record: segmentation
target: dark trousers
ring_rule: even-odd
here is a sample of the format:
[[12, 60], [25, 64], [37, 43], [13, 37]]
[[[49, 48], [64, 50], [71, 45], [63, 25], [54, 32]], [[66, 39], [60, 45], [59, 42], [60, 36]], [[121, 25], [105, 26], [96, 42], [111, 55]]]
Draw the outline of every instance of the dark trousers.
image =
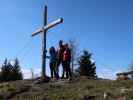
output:
[[57, 78], [57, 74], [56, 69], [57, 65], [56, 67], [56, 62], [50, 62], [50, 66], [51, 78], [55, 78], [53, 77]]
[[62, 65], [63, 73], [62, 72], [62, 77], [60, 78], [64, 78], [65, 69], [64, 65], [64, 61], [59, 59], [57, 65], [57, 72], [58, 76], [59, 76], [58, 72], [59, 74], [59, 66]]
[[66, 73], [66, 78], [72, 78], [72, 74], [70, 66], [70, 61], [64, 61], [64, 70]]

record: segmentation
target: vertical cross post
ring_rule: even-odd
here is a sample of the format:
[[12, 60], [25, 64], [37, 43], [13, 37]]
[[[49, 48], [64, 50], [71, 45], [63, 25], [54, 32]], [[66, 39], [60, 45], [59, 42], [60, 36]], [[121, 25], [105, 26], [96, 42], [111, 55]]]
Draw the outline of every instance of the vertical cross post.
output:
[[[46, 75], [46, 37], [47, 35], [46, 34], [47, 30], [43, 30], [42, 37], [42, 77], [44, 78]], [[47, 6], [45, 4], [43, 15], [44, 13], [44, 17], [43, 26], [46, 26], [47, 24]]]

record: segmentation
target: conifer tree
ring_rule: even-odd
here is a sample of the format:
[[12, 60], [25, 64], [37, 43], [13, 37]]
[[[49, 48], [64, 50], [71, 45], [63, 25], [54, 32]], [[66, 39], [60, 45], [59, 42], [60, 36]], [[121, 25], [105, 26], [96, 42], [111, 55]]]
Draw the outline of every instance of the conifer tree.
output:
[[3, 81], [5, 79], [3, 77], [6, 71], [5, 69], [7, 68], [5, 68], [7, 65], [7, 59], [5, 59], [3, 64], [2, 65], [0, 73], [0, 81]]
[[22, 74], [19, 63], [19, 61], [16, 57], [14, 64], [12, 68], [12, 80], [22, 80], [23, 78]]
[[10, 62], [6, 61], [8, 60], [6, 58], [3, 65], [2, 64], [1, 73], [1, 81], [10, 81], [11, 79], [11, 74], [12, 64], [11, 66]]
[[9, 81], [22, 80], [23, 78], [20, 68], [19, 62], [17, 58], [16, 57], [14, 65], [11, 64], [10, 61], [9, 62], [6, 58], [2, 66], [0, 74], [0, 81]]
[[80, 69], [80, 76], [88, 76], [88, 78], [96, 78], [96, 68], [95, 63], [92, 62], [91, 59], [92, 54], [90, 53], [86, 50], [83, 51], [83, 56], [82, 54], [79, 61]]

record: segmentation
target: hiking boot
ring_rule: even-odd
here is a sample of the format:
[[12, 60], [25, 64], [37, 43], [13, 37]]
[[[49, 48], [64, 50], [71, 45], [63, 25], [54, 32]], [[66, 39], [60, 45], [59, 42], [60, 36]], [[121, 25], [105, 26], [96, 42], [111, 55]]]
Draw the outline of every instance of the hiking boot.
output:
[[61, 79], [66, 79], [63, 77], [61, 77]]
[[70, 81], [72, 81], [72, 78], [67, 79]]

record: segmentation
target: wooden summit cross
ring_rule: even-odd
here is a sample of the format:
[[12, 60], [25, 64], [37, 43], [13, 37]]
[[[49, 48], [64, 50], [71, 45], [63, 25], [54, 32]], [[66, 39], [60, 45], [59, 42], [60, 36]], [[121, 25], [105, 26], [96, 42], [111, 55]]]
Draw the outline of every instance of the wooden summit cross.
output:
[[54, 21], [49, 24], [47, 24], [47, 6], [45, 6], [44, 11], [44, 18], [43, 27], [42, 27], [36, 31], [32, 33], [32, 36], [34, 36], [41, 33], [42, 35], [42, 77], [45, 78], [46, 76], [46, 51], [47, 53], [46, 48], [46, 37], [47, 35], [46, 34], [48, 29], [50, 29], [55, 26], [63, 22], [63, 18], [60, 18]]

